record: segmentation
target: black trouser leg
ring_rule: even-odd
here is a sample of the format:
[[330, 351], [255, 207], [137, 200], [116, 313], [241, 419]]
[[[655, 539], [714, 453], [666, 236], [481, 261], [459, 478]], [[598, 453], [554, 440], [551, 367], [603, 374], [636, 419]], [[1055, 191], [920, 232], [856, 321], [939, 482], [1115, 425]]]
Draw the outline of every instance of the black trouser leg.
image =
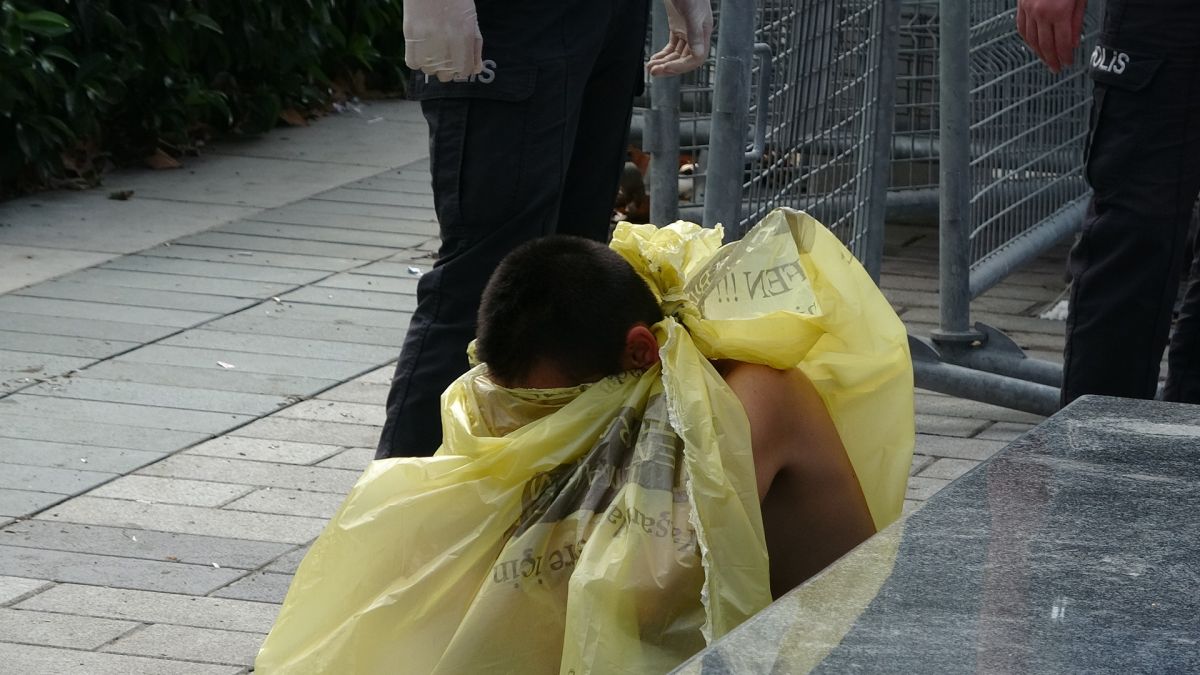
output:
[[1200, 183], [1200, 85], [1197, 62], [1200, 57], [1200, 4], [1171, 1], [1152, 3], [1110, 1], [1100, 50], [1091, 60], [1096, 85], [1087, 171], [1094, 193], [1079, 241], [1071, 252], [1069, 264], [1073, 282], [1064, 359], [1063, 404], [1087, 393], [1150, 399], [1155, 394], [1161, 357], [1167, 341], [1181, 270], [1192, 259], [1184, 244], [1191, 211]]
[[[387, 416], [376, 457], [431, 455], [441, 443], [440, 396], [447, 386], [467, 369], [466, 346], [474, 336], [479, 299], [492, 271], [506, 254], [525, 241], [558, 231], [603, 238], [616, 189], [637, 67], [618, 69], [613, 63], [637, 65], [641, 57], [645, 22], [645, 0], [621, 0], [610, 4], [587, 1], [542, 3], [540, 7], [478, 4], [487, 60], [493, 73], [472, 82], [444, 83], [421, 81], [414, 87], [430, 127], [431, 157], [435, 203], [442, 239], [438, 262], [418, 283], [418, 304], [405, 339], [387, 403]], [[619, 71], [624, 84], [613, 84]], [[603, 97], [592, 91], [602, 87]]]

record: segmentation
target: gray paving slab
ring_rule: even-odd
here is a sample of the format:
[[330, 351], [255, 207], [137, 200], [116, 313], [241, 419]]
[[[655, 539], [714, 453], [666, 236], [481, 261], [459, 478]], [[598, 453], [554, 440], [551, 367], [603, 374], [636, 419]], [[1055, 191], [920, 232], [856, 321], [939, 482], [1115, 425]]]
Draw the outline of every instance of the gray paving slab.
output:
[[210, 313], [112, 304], [100, 302], [92, 302], [35, 297], [10, 294], [0, 296], [0, 311], [80, 319], [111, 321], [167, 327], [184, 328], [201, 323], [215, 317]]
[[306, 286], [280, 296], [285, 302], [315, 304], [351, 308], [362, 308], [375, 310], [413, 312], [416, 308], [416, 296], [383, 292], [363, 291], [324, 287]]
[[163, 180], [159, 172], [147, 169], [127, 169], [105, 178], [108, 190], [135, 190], [134, 200], [149, 198], [196, 204], [226, 205], [244, 207], [270, 208], [302, 199], [312, 194], [377, 173], [376, 167], [296, 161], [285, 159], [204, 153], [186, 160], [187, 180]]
[[992, 440], [1006, 442], [1011, 442], [1022, 436], [1035, 426], [1031, 424], [1026, 424], [1003, 422], [997, 422], [988, 427], [978, 434], [976, 438], [987, 440]]
[[951, 481], [937, 478], [921, 477], [910, 477], [908, 484], [906, 494], [906, 499], [923, 500], [927, 500], [939, 491], [943, 489], [951, 483]]
[[922, 454], [940, 458], [945, 457], [981, 461], [989, 458], [1006, 445], [1004, 442], [978, 439], [965, 439], [930, 435], [918, 434], [916, 444], [916, 452]]
[[320, 323], [298, 319], [283, 318], [275, 315], [257, 314], [251, 310], [216, 320], [207, 324], [208, 328], [233, 332], [251, 333], [257, 335], [275, 335], [354, 344], [390, 346], [397, 354], [403, 341], [410, 314], [402, 312], [397, 318], [400, 327], [391, 328], [343, 323]]
[[391, 249], [406, 248], [419, 245], [427, 239], [426, 235], [402, 233], [398, 232], [288, 224], [250, 220], [241, 220], [223, 226], [213, 231], [232, 234], [249, 235], [327, 243], [359, 245]]
[[95, 358], [75, 357], [0, 349], [0, 370], [18, 373], [26, 377], [39, 378], [56, 375], [81, 368], [95, 362]]
[[318, 287], [389, 293], [399, 293], [409, 295], [415, 295], [420, 275], [410, 275], [404, 278], [382, 277], [377, 275], [357, 274], [352, 272], [334, 275], [315, 284]]
[[265, 354], [361, 363], [381, 363], [395, 357], [394, 348], [368, 345], [358, 345], [342, 342], [273, 335], [253, 335], [245, 333], [205, 329], [195, 329], [163, 340], [158, 344], [213, 350], [228, 350], [243, 353]]
[[0, 662], [13, 673], [47, 674], [54, 673], [85, 673], [89, 675], [165, 675], [169, 673], [186, 673], [190, 675], [236, 675], [243, 672], [245, 668], [225, 665], [212, 665], [97, 652], [90, 652], [64, 648], [4, 643], [0, 641]]
[[131, 427], [168, 430], [200, 432], [207, 434], [218, 433], [253, 420], [256, 416], [219, 412], [212, 412], [144, 405], [30, 395], [19, 393], [0, 399], [0, 411], [7, 415], [16, 415], [61, 420], [73, 420], [77, 422], [100, 422]]
[[430, 193], [430, 178], [420, 179], [407, 178], [388, 172], [349, 183], [346, 187], [364, 190], [378, 190], [394, 192]]
[[61, 378], [25, 389], [20, 393], [27, 395], [142, 405], [150, 405], [168, 408], [179, 408], [196, 411], [235, 413], [247, 415], [264, 415], [277, 409], [289, 401], [285, 397], [197, 388], [180, 387], [147, 383], [138, 383], [88, 378], [85, 371], [69, 378]]
[[36, 353], [48, 355], [80, 357], [91, 360], [103, 359], [137, 347], [140, 343], [67, 336], [0, 330], [0, 350]]
[[171, 276], [187, 275], [215, 279], [224, 279], [232, 282], [245, 281], [270, 285], [275, 284], [287, 286], [293, 286], [311, 283], [329, 274], [326, 270], [301, 269], [278, 266], [269, 266], [250, 261], [244, 262], [222, 262], [142, 255], [130, 255], [121, 257], [105, 264], [96, 270], [153, 274], [163, 274]]
[[364, 470], [373, 460], [376, 451], [374, 447], [364, 447], [360, 448], [351, 448], [344, 450], [336, 455], [318, 463], [317, 466], [346, 469], [360, 471]]
[[124, 322], [74, 318], [10, 312], [0, 312], [0, 323], [7, 331], [80, 338], [142, 343], [150, 342], [178, 331], [173, 327], [163, 327]]
[[[206, 147], [204, 153], [307, 161], [315, 165], [340, 169], [342, 164], [354, 167], [370, 167], [373, 172], [407, 164], [427, 153], [427, 131], [416, 102], [390, 99], [358, 102], [359, 112], [349, 111], [324, 116], [312, 125], [299, 128], [278, 128], [264, 136], [244, 141], [224, 142]], [[346, 174], [335, 174], [339, 181], [344, 180]]]
[[285, 397], [306, 397], [337, 384], [339, 380], [302, 376], [282, 375], [248, 372], [244, 370], [141, 363], [115, 360], [99, 363], [77, 375], [89, 378], [158, 384]]
[[[27, 519], [4, 526], [0, 531], [0, 545], [83, 553], [166, 562], [175, 562], [211, 567], [215, 562], [222, 568], [252, 570], [274, 561], [296, 547], [291, 544], [125, 528]], [[0, 577], [0, 604], [4, 604], [3, 597], [4, 579], [14, 577]], [[25, 586], [17, 584], [14, 590]]]
[[435, 220], [402, 218], [395, 216], [382, 216], [356, 215], [343, 213], [335, 214], [306, 208], [309, 202], [300, 202], [296, 204], [255, 214], [254, 220], [265, 222], [335, 228], [342, 227], [368, 231], [392, 232], [434, 237], [439, 233]]
[[93, 650], [141, 626], [133, 622], [24, 610], [0, 609], [0, 634], [5, 642], [64, 647], [85, 650]]
[[[410, 317], [410, 312], [401, 311], [400, 307], [381, 310], [350, 307], [340, 307], [329, 303], [330, 298], [324, 297], [325, 302], [317, 304], [294, 302], [264, 304], [247, 310], [242, 314], [252, 314], [269, 311], [274, 318], [332, 324], [374, 326], [386, 328], [406, 328]], [[388, 296], [399, 299], [402, 296]]]
[[68, 278], [72, 282], [109, 288], [113, 287], [157, 290], [245, 298], [262, 298], [277, 295], [293, 288], [296, 284], [274, 283], [208, 276], [201, 276], [172, 273], [146, 272], [107, 268], [93, 268], [74, 273]]
[[297, 442], [290, 442], [228, 436], [222, 436], [185, 450], [183, 454], [286, 464], [309, 465], [334, 456], [341, 451], [340, 446]]
[[390, 385], [393, 379], [395, 368], [395, 363], [389, 363], [359, 377], [353, 381], [368, 384], [383, 384]]
[[980, 464], [980, 461], [950, 458], [939, 458], [917, 475], [924, 478], [934, 478], [952, 481], [963, 475]]
[[16, 608], [153, 623], [265, 633], [269, 631], [279, 608], [273, 604], [231, 599], [198, 597], [167, 593], [71, 584], [61, 584], [16, 604]]
[[0, 293], [7, 293], [29, 285], [101, 263], [111, 258], [115, 254], [98, 252], [65, 250], [34, 246], [24, 246], [12, 244], [0, 245]]
[[289, 573], [256, 572], [236, 581], [224, 588], [214, 591], [211, 596], [282, 604], [285, 598], [293, 576]]
[[16, 292], [17, 296], [96, 302], [116, 306], [109, 311], [118, 316], [124, 311], [123, 306], [183, 310], [208, 314], [226, 314], [241, 310], [254, 303], [255, 299], [236, 298], [209, 294], [102, 285], [77, 281], [70, 277], [31, 286]]
[[[367, 264], [353, 269], [350, 273], [356, 275], [368, 275], [390, 277], [400, 279], [408, 278], [415, 282], [420, 276], [409, 271], [414, 265], [407, 262], [392, 260], [385, 260]], [[424, 271], [430, 269], [433, 261], [427, 260], [417, 267]]]
[[271, 463], [227, 458], [180, 454], [146, 467], [140, 471], [140, 475], [146, 475], [211, 481], [243, 485], [323, 492], [345, 495], [360, 476], [360, 472], [339, 469]]
[[357, 403], [383, 405], [386, 401], [390, 388], [390, 384], [384, 383], [365, 382], [360, 380], [354, 380], [319, 394], [316, 398], [320, 400], [341, 401]]
[[134, 449], [162, 453], [171, 452], [207, 439], [208, 434], [185, 431], [179, 431], [72, 420], [28, 417], [20, 415], [0, 414], [0, 447], [10, 439], [27, 439], [69, 444], [77, 444]]
[[967, 438], [973, 436], [990, 424], [988, 421], [919, 413], [916, 416], [916, 426], [918, 433]]
[[102, 652], [173, 659], [194, 662], [208, 662], [243, 666], [252, 664], [259, 648], [265, 638], [264, 634], [158, 624], [153, 624], [129, 634], [102, 648]]
[[324, 519], [243, 512], [166, 504], [146, 504], [130, 501], [81, 496], [38, 514], [36, 518], [50, 521], [134, 528], [217, 537], [224, 537], [282, 543], [306, 543], [318, 535], [325, 523]]
[[51, 586], [52, 582], [43, 579], [39, 579], [18, 577], [0, 576], [0, 607], [19, 601]]
[[67, 498], [67, 494], [61, 494], [0, 488], [0, 516], [15, 517], [23, 517], [46, 508]]
[[[6, 462], [6, 453], [0, 448], [0, 488], [64, 494], [72, 494], [84, 491], [113, 479], [117, 474], [79, 468], [62, 468], [26, 465]], [[77, 467], [84, 467], [89, 465], [78, 463]]]
[[280, 418], [274, 416], [258, 420], [236, 430], [233, 435], [246, 437], [290, 441], [310, 442], [360, 447], [370, 447], [378, 442], [381, 428], [376, 426]]
[[[32, 246], [77, 251], [120, 254], [136, 251], [240, 218], [251, 216], [257, 209], [152, 199], [136, 195], [132, 200], [120, 201], [107, 199], [110, 188], [100, 190], [47, 192], [0, 204], [0, 223], [11, 227], [0, 227], [0, 244]], [[175, 181], [184, 185], [188, 181]]]
[[0, 461], [14, 464], [71, 469], [77, 468], [106, 473], [122, 474], [161, 458], [162, 453], [136, 450], [51, 442], [26, 439], [0, 438]]
[[162, 246], [142, 251], [143, 256], [217, 263], [234, 263], [286, 269], [333, 272], [346, 270], [362, 264], [362, 260], [336, 257], [328, 255], [301, 255], [204, 246], [173, 243], [168, 246]]
[[369, 204], [373, 205], [434, 208], [434, 199], [431, 192], [415, 192], [368, 190], [360, 189], [350, 186], [346, 186], [321, 193], [318, 198], [327, 201], [337, 201], [355, 204]]
[[244, 571], [233, 569], [220, 569], [207, 565], [165, 562], [32, 548], [0, 545], [0, 573], [15, 576], [35, 576], [58, 582], [75, 583], [121, 588], [204, 595], [243, 575]]
[[368, 404], [323, 400], [310, 400], [298, 403], [278, 412], [276, 417], [315, 421], [322, 421], [375, 426], [382, 427], [386, 417], [386, 410], [382, 400], [374, 404]]
[[[987, 297], [980, 297], [973, 301], [971, 306], [973, 311], [987, 311], [1008, 314], [1023, 314], [1027, 312], [1037, 303], [1029, 300]], [[938, 296], [927, 293], [911, 291], [888, 289], [884, 288], [884, 295], [894, 305], [909, 307], [923, 307], [938, 308]]]
[[[89, 496], [137, 501], [147, 503], [159, 503], [206, 507], [220, 507], [252, 492], [253, 488], [243, 485], [139, 475], [129, 475], [120, 477], [89, 492]], [[307, 514], [286, 514], [290, 515], [309, 515]]]
[[295, 573], [304, 558], [312, 545], [306, 545], [295, 549], [281, 556], [263, 569], [269, 571], [284, 573], [290, 575]]
[[388, 247], [313, 241], [286, 238], [223, 233], [210, 231], [178, 240], [176, 245], [231, 249], [247, 251], [296, 255], [323, 256], [361, 260], [375, 260], [394, 253], [399, 246]]
[[934, 462], [935, 458], [926, 455], [914, 454], [910, 468], [909, 475], [914, 476], [918, 474]]
[[[366, 369], [376, 367], [380, 362], [359, 362], [285, 356], [246, 352], [224, 349], [219, 350], [182, 347], [155, 344], [146, 346], [121, 356], [115, 361], [226, 370], [239, 370], [243, 372], [336, 380], [350, 379]], [[220, 365], [222, 363], [235, 366], [231, 368]]]
[[308, 199], [293, 206], [309, 211], [338, 216], [367, 216], [381, 218], [393, 218], [414, 221], [423, 221], [436, 222], [436, 214], [432, 208], [418, 207], [366, 205], [346, 202], [315, 199]]
[[225, 505], [224, 509], [275, 514], [305, 516], [328, 519], [334, 515], [344, 500], [344, 494], [273, 488], [262, 488]]

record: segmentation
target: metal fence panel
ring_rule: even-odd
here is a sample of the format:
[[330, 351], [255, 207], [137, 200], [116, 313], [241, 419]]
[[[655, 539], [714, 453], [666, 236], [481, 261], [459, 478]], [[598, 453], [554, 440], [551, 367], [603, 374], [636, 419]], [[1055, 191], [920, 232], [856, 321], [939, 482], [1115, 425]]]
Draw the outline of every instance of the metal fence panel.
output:
[[[805, 209], [826, 224], [864, 261], [877, 257], [876, 248], [881, 249], [882, 206], [886, 188], [886, 162], [890, 139], [895, 53], [895, 25], [898, 0], [761, 0], [753, 5], [753, 51], [740, 46], [736, 52], [722, 51], [722, 34], [741, 24], [750, 9], [743, 0], [720, 0], [713, 5], [716, 22], [713, 56], [706, 66], [681, 78], [679, 100], [679, 162], [686, 166], [680, 191], [680, 216], [697, 221], [716, 198], [711, 182], [713, 141], [728, 133], [744, 151], [732, 170], [741, 177], [736, 223], [725, 223], [735, 237], [778, 206]], [[738, 95], [749, 102], [741, 128], [726, 128], [716, 90], [718, 53], [751, 65], [749, 79]], [[761, 154], [754, 152], [755, 123], [760, 123]], [[665, 122], [643, 112], [647, 130]], [[674, 199], [674, 195], [652, 194], [651, 203], [658, 199]]]

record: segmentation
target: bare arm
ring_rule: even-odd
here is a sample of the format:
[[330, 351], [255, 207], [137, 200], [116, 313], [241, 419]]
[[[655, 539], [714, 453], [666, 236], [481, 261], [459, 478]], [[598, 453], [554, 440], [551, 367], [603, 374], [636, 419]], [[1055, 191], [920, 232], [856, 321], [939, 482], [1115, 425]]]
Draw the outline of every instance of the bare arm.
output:
[[876, 532], [855, 474], [836, 429], [817, 390], [799, 369], [780, 371], [761, 365], [726, 362], [720, 366], [730, 387], [740, 399], [750, 422], [755, 466], [771, 565], [772, 592], [777, 597], [814, 574]]
[[1079, 44], [1087, 0], [1017, 0], [1017, 24], [1018, 32], [1036, 55], [1055, 73], [1072, 64], [1074, 51]]

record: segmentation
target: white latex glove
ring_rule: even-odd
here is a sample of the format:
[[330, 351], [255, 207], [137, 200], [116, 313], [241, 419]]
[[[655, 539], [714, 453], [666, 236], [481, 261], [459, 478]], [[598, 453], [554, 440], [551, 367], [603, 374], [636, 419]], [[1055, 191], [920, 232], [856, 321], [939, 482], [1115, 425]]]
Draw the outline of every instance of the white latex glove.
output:
[[707, 58], [713, 26], [711, 0], [663, 0], [666, 9], [671, 36], [667, 45], [650, 59], [646, 66], [649, 73], [654, 76], [665, 76], [682, 74], [698, 68]]
[[479, 30], [474, 0], [403, 0], [403, 31], [405, 39], [406, 62], [409, 67], [437, 77], [442, 82], [477, 74], [482, 71], [482, 36]]
[[1019, 33], [1035, 54], [1055, 73], [1072, 64], [1074, 51], [1080, 41], [1086, 0], [1017, 0], [1017, 25]]

